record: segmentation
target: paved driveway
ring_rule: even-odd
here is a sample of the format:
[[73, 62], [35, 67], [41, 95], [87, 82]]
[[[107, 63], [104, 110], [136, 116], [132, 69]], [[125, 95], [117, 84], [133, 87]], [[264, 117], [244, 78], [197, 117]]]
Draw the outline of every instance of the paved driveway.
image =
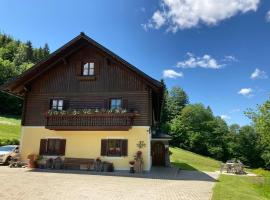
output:
[[56, 174], [55, 171], [34, 171], [27, 169], [11, 169], [0, 165], [0, 195], [1, 199], [34, 199], [47, 199], [60, 200], [75, 199], [112, 200], [131, 200], [136, 199], [145, 200], [149, 199], [154, 200], [207, 200], [211, 199], [211, 190], [218, 176], [218, 173], [206, 173], [191, 171], [179, 171], [173, 168], [169, 169], [155, 168], [151, 173], [140, 175], [133, 175], [137, 177], [129, 177], [130, 174], [126, 172], [109, 173], [101, 175], [87, 172], [67, 171], [58, 171]]

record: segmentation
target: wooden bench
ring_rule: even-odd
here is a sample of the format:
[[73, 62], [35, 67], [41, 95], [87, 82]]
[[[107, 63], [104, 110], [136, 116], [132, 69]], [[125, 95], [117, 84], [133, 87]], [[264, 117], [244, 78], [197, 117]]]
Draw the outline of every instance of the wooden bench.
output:
[[70, 158], [66, 157], [64, 160], [64, 169], [67, 169], [69, 167], [75, 168], [74, 167], [81, 169], [81, 165], [85, 165], [87, 170], [90, 170], [92, 165], [93, 167], [95, 163], [95, 159], [79, 158]]

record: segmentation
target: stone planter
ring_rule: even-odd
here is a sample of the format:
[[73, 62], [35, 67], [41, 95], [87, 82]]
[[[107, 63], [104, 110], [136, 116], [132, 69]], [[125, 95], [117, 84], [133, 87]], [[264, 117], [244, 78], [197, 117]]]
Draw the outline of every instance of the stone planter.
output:
[[96, 160], [94, 168], [95, 168], [95, 171], [100, 172], [101, 172], [103, 167], [102, 164], [101, 160]]
[[42, 158], [43, 159], [37, 160], [37, 165], [39, 169], [45, 169], [46, 167], [46, 159]]
[[130, 173], [135, 173], [134, 166], [131, 166], [130, 169]]
[[53, 162], [53, 168], [57, 170], [58, 170], [62, 169], [63, 163], [61, 158], [59, 157], [58, 157], [54, 159]]
[[106, 172], [113, 172], [114, 170], [113, 163], [105, 162], [103, 162], [103, 171]]

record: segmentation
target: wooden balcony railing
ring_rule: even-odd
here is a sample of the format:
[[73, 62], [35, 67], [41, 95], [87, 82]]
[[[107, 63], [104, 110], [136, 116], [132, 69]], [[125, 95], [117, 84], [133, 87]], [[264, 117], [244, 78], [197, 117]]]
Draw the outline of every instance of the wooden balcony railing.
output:
[[45, 115], [45, 126], [47, 129], [56, 130], [129, 130], [133, 124], [133, 120], [136, 115], [137, 114], [131, 113], [95, 113], [97, 114], [83, 115]]

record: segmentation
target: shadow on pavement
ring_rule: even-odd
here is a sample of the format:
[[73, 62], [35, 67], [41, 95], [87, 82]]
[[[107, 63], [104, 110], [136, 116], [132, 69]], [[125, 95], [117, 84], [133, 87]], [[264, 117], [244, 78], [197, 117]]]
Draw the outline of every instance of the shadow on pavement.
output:
[[104, 172], [100, 172], [81, 170], [64, 170], [42, 169], [31, 169], [27, 170], [27, 172], [36, 173], [34, 172], [45, 173], [59, 173], [59, 174], [63, 173], [67, 174], [88, 175], [107, 176], [118, 177], [128, 177], [141, 178], [152, 179], [173, 180], [181, 180], [194, 181], [198, 181], [217, 182], [218, 174], [219, 173], [214, 172], [204, 173], [206, 172], [196, 171], [180, 170], [179, 168], [175, 167], [165, 168], [167, 167], [152, 167], [151, 171], [142, 173], [143, 174], [132, 174], [127, 171]]

